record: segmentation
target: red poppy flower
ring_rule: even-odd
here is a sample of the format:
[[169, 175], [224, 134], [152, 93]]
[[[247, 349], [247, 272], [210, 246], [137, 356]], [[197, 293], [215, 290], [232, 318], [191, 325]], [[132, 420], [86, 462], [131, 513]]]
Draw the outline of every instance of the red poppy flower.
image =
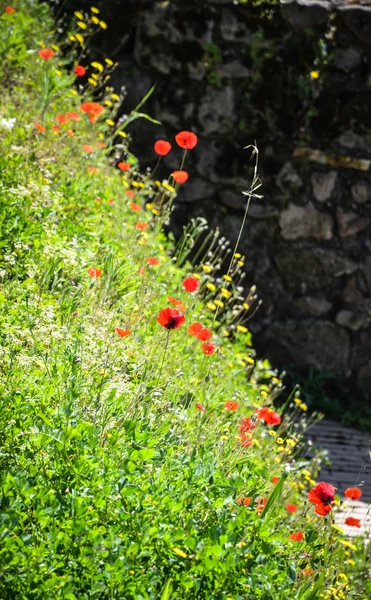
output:
[[287, 504], [286, 507], [287, 511], [292, 514], [297, 512], [297, 506], [294, 504]]
[[89, 268], [87, 272], [91, 277], [96, 278], [100, 277], [102, 274], [102, 270], [98, 268]]
[[266, 414], [265, 422], [269, 425], [279, 425], [281, 422], [281, 418], [279, 414], [273, 411], [269, 411], [267, 415]]
[[206, 412], [206, 409], [201, 405], [203, 404], [197, 403], [196, 404], [196, 408], [201, 412]]
[[300, 575], [308, 577], [314, 573], [314, 570], [313, 570], [309, 568], [304, 568], [306, 569], [301, 570], [299, 574]]
[[154, 149], [157, 154], [161, 156], [166, 156], [170, 151], [172, 147], [170, 143], [168, 141], [162, 140], [157, 140], [154, 146]]
[[178, 145], [182, 148], [190, 150], [194, 148], [196, 145], [198, 140], [196, 135], [192, 132], [187, 131], [183, 131], [178, 133], [175, 137], [175, 139]]
[[345, 524], [349, 526], [361, 528], [361, 521], [358, 519], [351, 517], [347, 517], [345, 520]]
[[73, 130], [69, 129], [66, 131], [67, 135], [72, 136], [70, 137], [74, 136], [74, 134]]
[[304, 538], [304, 536], [302, 532], [301, 531], [294, 533], [290, 534], [290, 539], [294, 541], [302, 541]]
[[98, 169], [96, 167], [90, 166], [88, 168], [88, 172], [93, 174], [97, 174], [98, 173]]
[[279, 481], [281, 479], [277, 476], [273, 476], [271, 479], [272, 483], [277, 484]]
[[206, 342], [202, 345], [202, 349], [201, 347], [203, 353], [208, 356], [214, 354], [216, 351], [216, 345], [211, 342]]
[[248, 448], [252, 446], [252, 434], [248, 433], [242, 433], [240, 437], [240, 442], [242, 447], [244, 448]]
[[48, 48], [43, 48], [45, 49], [40, 49], [38, 52], [39, 56], [44, 60], [48, 60], [52, 58], [55, 54], [55, 53], [52, 49]]
[[326, 506], [332, 504], [334, 500], [335, 490], [334, 486], [325, 482], [320, 482], [309, 492], [308, 497], [309, 502], [316, 504], [322, 504]]
[[92, 102], [91, 105], [90, 111], [89, 111], [93, 116], [97, 117], [101, 115], [104, 111], [104, 106], [100, 104], [97, 102]]
[[148, 224], [144, 222], [139, 222], [141, 221], [137, 222], [135, 226], [136, 228], [136, 229], [140, 230], [144, 230], [148, 228]]
[[94, 151], [94, 147], [92, 147], [92, 146], [88, 144], [84, 144], [83, 147], [84, 151], [89, 154], [89, 153], [93, 153]]
[[257, 425], [251, 418], [243, 418], [240, 425], [239, 430], [240, 434], [243, 434], [251, 431], [255, 429]]
[[360, 488], [356, 487], [350, 487], [352, 488], [347, 488], [344, 493], [345, 497], [346, 497], [349, 499], [357, 500], [358, 499], [362, 496], [362, 492]]
[[146, 259], [146, 263], [151, 266], [155, 266], [159, 264], [159, 259], [155, 257], [150, 257]]
[[85, 75], [86, 71], [85, 67], [81, 65], [78, 65], [74, 67], [73, 71], [77, 76], [81, 77]]
[[185, 278], [183, 282], [182, 286], [184, 290], [190, 293], [194, 292], [198, 289], [199, 285], [199, 282], [197, 278], [190, 276], [186, 278]]
[[234, 411], [238, 410], [239, 406], [240, 406], [238, 402], [231, 400], [229, 400], [225, 402], [225, 407], [227, 410]]
[[130, 330], [126, 330], [121, 328], [115, 328], [116, 333], [121, 337], [125, 337], [131, 334]]
[[56, 121], [62, 125], [68, 123], [70, 119], [69, 118], [67, 114], [60, 114], [55, 117]]
[[86, 102], [79, 106], [81, 111], [87, 113], [87, 114], [91, 113], [91, 112], [93, 108], [93, 103], [91, 102]]
[[80, 121], [81, 118], [79, 114], [75, 111], [70, 111], [72, 112], [67, 112], [66, 115], [70, 120], [76, 121]]
[[262, 498], [257, 498], [257, 505], [256, 509], [258, 512], [262, 512], [264, 508], [267, 503], [268, 499], [269, 498], [266, 497]]
[[315, 513], [321, 516], [326, 516], [331, 510], [331, 505], [320, 504], [316, 504], [315, 509]]
[[206, 341], [212, 338], [213, 334], [209, 329], [205, 328], [204, 328], [197, 334], [197, 338], [201, 341]]
[[243, 506], [247, 507], [250, 505], [252, 498], [250, 497], [239, 497], [238, 499], [237, 497], [237, 502], [239, 505], [243, 505]]
[[126, 190], [126, 195], [130, 198], [134, 197], [135, 195], [135, 194], [134, 190], [128, 189], [130, 190]]
[[128, 171], [130, 169], [131, 165], [128, 163], [123, 162], [119, 162], [117, 166], [120, 170], [124, 171]]
[[6, 6], [4, 10], [6, 14], [11, 14], [15, 12], [15, 9], [14, 8], [10, 6]]
[[96, 123], [97, 119], [95, 115], [93, 114], [89, 114], [88, 118], [90, 119], [88, 120], [94, 124]]
[[52, 129], [54, 133], [58, 134], [60, 131], [60, 127], [56, 125], [52, 125]]
[[273, 411], [267, 407], [263, 407], [258, 411], [257, 416], [261, 420], [265, 421], [266, 424], [271, 425], [279, 425], [281, 422], [281, 418], [279, 414]]
[[46, 128], [44, 126], [39, 123], [35, 123], [34, 126], [34, 128], [41, 132], [41, 133], [45, 133], [46, 132]]
[[183, 170], [177, 170], [172, 173], [172, 176], [175, 182], [181, 184], [187, 181], [189, 176], [187, 172]]
[[182, 302], [182, 301], [179, 300], [170, 296], [167, 296], [168, 301], [179, 308], [179, 310], [184, 311], [186, 310], [186, 308]]
[[131, 202], [130, 205], [131, 209], [135, 211], [140, 212], [142, 209], [141, 205], [138, 204], [134, 202]]
[[188, 333], [192, 336], [197, 336], [203, 329], [203, 327], [201, 323], [195, 322], [188, 327]]
[[160, 311], [158, 316], [156, 320], [161, 325], [168, 330], [172, 330], [180, 327], [185, 321], [185, 317], [182, 312], [175, 308], [170, 308], [168, 307]]

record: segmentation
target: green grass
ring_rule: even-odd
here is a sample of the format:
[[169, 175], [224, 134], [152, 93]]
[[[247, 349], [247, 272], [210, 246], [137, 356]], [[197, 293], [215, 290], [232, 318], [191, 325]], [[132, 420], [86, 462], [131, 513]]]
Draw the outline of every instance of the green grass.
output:
[[[217, 271], [227, 251], [200, 221], [190, 224], [183, 239], [176, 244], [162, 230], [176, 193], [170, 182], [153, 182], [130, 153], [124, 127], [131, 118], [148, 118], [139, 111], [118, 125], [109, 124], [120, 101], [108, 89], [100, 100], [105, 109], [94, 124], [78, 107], [106, 85], [107, 67], [89, 67], [90, 82], [77, 93], [71, 71], [87, 39], [93, 26], [84, 29], [71, 23], [66, 42], [57, 38], [46, 7], [31, 0], [18, 0], [15, 14], [0, 14], [2, 95], [0, 119], [0, 216], [1, 238], [0, 283], [0, 598], [7, 599], [208, 599], [264, 599], [365, 598], [369, 596], [367, 549], [361, 537], [353, 546], [331, 523], [332, 517], [317, 517], [307, 499], [307, 490], [314, 485], [315, 466], [303, 461], [300, 429], [309, 423], [298, 402], [288, 399], [279, 426], [268, 426], [258, 420], [248, 446], [241, 444], [241, 418], [251, 418], [259, 407], [272, 406], [281, 384], [267, 362], [256, 360], [244, 322], [247, 310], [238, 284], [244, 260], [233, 258], [227, 278]], [[168, 295], [184, 303], [185, 324], [169, 333], [156, 321], [159, 311], [169, 305]], [[198, 321], [212, 330], [217, 352], [207, 357], [201, 350], [202, 342], [188, 334], [187, 326]], [[181, 281], [192, 273], [200, 279], [197, 293], [184, 292]], [[38, 56], [39, 43], [54, 47], [55, 56], [46, 62]], [[55, 117], [75, 110], [82, 119], [59, 125]], [[189, 263], [194, 242], [201, 247], [197, 262]], [[115, 166], [121, 159], [131, 164], [130, 171], [122, 172]], [[303, 531], [304, 541], [292, 542], [290, 533]], [[226, 410], [226, 400], [238, 401], [238, 411]], [[284, 505], [296, 502], [299, 511], [290, 515]], [[118, 337], [115, 328], [130, 330], [128, 337]], [[101, 277], [90, 277], [90, 268], [102, 269]], [[174, 150], [182, 162], [182, 152], [172, 140]], [[129, 202], [140, 204], [142, 212], [135, 212]], [[159, 259], [156, 266], [146, 264], [149, 257]], [[138, 221], [147, 223], [145, 231], [135, 227]], [[95, 151], [88, 154], [83, 144], [90, 144]], [[258, 510], [262, 498], [267, 498], [264, 510]], [[251, 498], [249, 507], [240, 499]], [[46, 131], [34, 129], [39, 122]]]

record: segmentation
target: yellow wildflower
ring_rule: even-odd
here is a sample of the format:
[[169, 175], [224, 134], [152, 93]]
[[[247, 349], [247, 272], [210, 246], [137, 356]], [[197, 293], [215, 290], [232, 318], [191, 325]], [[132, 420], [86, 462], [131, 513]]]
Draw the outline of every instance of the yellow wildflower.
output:
[[235, 252], [234, 257], [237, 259], [241, 258], [242, 255], [240, 253], [236, 253]]
[[232, 282], [232, 277], [230, 275], [226, 274], [224, 275], [223, 276], [223, 277], [226, 281], [231, 282]]
[[81, 12], [77, 11], [75, 11], [74, 14], [79, 20], [84, 20], [84, 16]]
[[97, 86], [97, 83], [93, 78], [89, 77], [88, 80], [89, 83], [94, 86]]
[[312, 79], [318, 79], [320, 74], [318, 70], [314, 70], [310, 72], [310, 75]]
[[279, 436], [276, 440], [277, 444], [281, 444], [280, 445], [284, 443], [284, 440], [280, 437]]
[[214, 303], [210, 302], [209, 301], [206, 305], [210, 310], [215, 311], [217, 307], [216, 306]]
[[100, 12], [98, 8], [94, 7], [90, 7], [91, 12], [96, 13], [94, 14], [99, 14], [99, 12]]
[[237, 331], [241, 332], [242, 333], [248, 333], [248, 329], [244, 326], [242, 325], [237, 325], [236, 327]]
[[99, 24], [102, 29], [106, 30], [107, 28], [107, 24], [103, 21], [99, 21]]
[[222, 296], [227, 299], [231, 296], [231, 292], [227, 289], [223, 287], [222, 287], [220, 291]]
[[86, 23], [82, 21], [78, 21], [77, 23], [78, 27], [79, 27], [84, 30], [88, 27], [87, 26]]
[[128, 137], [127, 136], [127, 134], [125, 132], [121, 131], [119, 132], [117, 132], [117, 134], [124, 138]]
[[165, 181], [164, 180], [162, 184], [164, 188], [172, 193], [174, 193], [175, 192], [175, 188], [173, 187]]
[[336, 524], [332, 524], [331, 526], [337, 531], [341, 533], [342, 534], [344, 534], [344, 530], [339, 526]]
[[96, 16], [92, 16], [94, 17], [91, 17], [91, 21], [95, 24], [97, 25], [99, 24], [99, 20]]
[[206, 285], [206, 286], [210, 291], [214, 291], [216, 290], [216, 286], [213, 283], [209, 282]]
[[249, 310], [250, 306], [248, 303], [243, 303], [243, 307], [245, 310]]
[[224, 307], [224, 303], [220, 300], [219, 299], [215, 299], [214, 302], [215, 305], [221, 308]]
[[105, 99], [104, 104], [108, 106], [112, 106], [113, 104], [110, 100], [106, 100]]
[[104, 66], [100, 63], [96, 61], [93, 61], [91, 64], [92, 67], [102, 72], [104, 71]]
[[344, 546], [351, 549], [352, 550], [357, 550], [357, 547], [353, 544], [350, 542], [346, 540], [339, 540], [340, 543]]
[[213, 269], [212, 268], [211, 266], [204, 264], [206, 265], [202, 265], [202, 268], [205, 273], [211, 273]]
[[115, 125], [114, 121], [113, 121], [110, 119], [106, 119], [105, 121], [109, 126], [113, 126]]
[[181, 550], [177, 548], [173, 548], [173, 552], [177, 555], [183, 558], [187, 558], [187, 554]]
[[[120, 96], [114, 93], [112, 95], [111, 93], [111, 98], [116, 101], [119, 101], [120, 100]], [[106, 60], [107, 62], [107, 59]]]
[[75, 34], [76, 39], [80, 44], [82, 47], [84, 44], [84, 39], [82, 35], [78, 33]]

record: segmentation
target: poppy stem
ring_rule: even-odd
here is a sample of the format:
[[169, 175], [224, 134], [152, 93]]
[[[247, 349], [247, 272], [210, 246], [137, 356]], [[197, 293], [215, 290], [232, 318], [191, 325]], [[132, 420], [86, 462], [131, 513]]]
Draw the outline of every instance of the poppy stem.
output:
[[162, 370], [164, 363], [165, 358], [167, 351], [169, 340], [170, 334], [170, 330], [167, 330], [167, 333], [164, 351], [161, 363], [157, 380], [156, 385], [156, 387], [159, 383], [160, 378], [162, 373]]

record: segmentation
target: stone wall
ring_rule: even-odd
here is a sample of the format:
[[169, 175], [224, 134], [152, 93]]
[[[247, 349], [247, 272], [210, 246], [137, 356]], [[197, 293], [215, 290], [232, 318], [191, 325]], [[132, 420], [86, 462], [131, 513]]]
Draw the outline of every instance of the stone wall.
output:
[[[212, 228], [218, 225], [232, 243], [237, 237], [245, 200], [241, 193], [250, 184], [253, 168], [243, 147], [256, 140], [260, 151], [259, 171], [263, 182], [263, 200], [253, 200], [240, 248], [247, 257], [247, 283], [256, 284], [264, 305], [251, 322], [255, 346], [278, 366], [289, 364], [331, 372], [356, 395], [371, 396], [371, 196], [370, 168], [371, 152], [371, 0], [290, 0], [264, 3], [227, 0], [148, 1], [144, 0], [103, 0], [97, 3], [109, 25], [110, 35], [97, 42], [96, 59], [108, 55], [121, 63], [113, 80], [115, 87], [127, 86], [128, 94], [123, 111], [131, 109], [155, 82], [157, 87], [145, 110], [163, 123], [160, 127], [145, 121], [136, 122], [133, 149], [144, 166], [153, 166], [153, 141], [164, 136], [171, 140], [179, 129], [195, 130], [201, 141], [186, 161], [190, 178], [179, 194], [172, 228], [179, 233], [183, 224], [196, 215], [206, 216]], [[166, 159], [162, 176], [179, 165], [171, 152]]]

